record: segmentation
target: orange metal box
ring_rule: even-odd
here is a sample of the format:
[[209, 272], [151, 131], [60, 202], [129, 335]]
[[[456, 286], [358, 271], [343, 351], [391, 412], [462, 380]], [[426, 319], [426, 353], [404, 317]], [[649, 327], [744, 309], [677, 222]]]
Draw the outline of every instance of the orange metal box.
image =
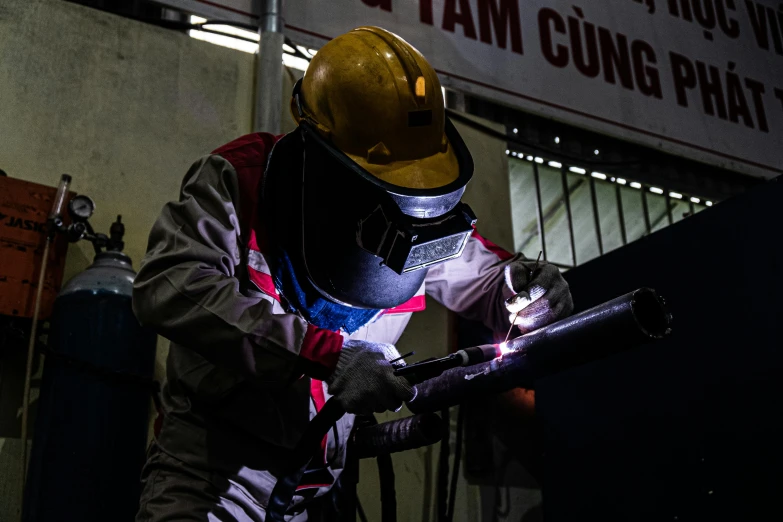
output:
[[[55, 188], [8, 177], [0, 176], [0, 315], [30, 318], [33, 314], [35, 296], [46, 234], [46, 223], [56, 192]], [[46, 273], [39, 318], [46, 319], [51, 313], [52, 305], [61, 285], [68, 243], [63, 235], [58, 235], [49, 252], [49, 262]]]

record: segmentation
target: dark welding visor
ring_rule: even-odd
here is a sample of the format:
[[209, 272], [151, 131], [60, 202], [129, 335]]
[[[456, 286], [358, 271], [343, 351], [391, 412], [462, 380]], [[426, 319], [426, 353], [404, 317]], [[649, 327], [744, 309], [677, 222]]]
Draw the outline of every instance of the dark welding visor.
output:
[[372, 175], [327, 141], [306, 121], [299, 122], [304, 144], [304, 169], [305, 201], [311, 201], [311, 205], [305, 204], [305, 210], [322, 205], [316, 202], [326, 196], [348, 208], [332, 209], [344, 224], [350, 226], [352, 235], [358, 247], [378, 258], [378, 265], [387, 267], [400, 275], [427, 267], [460, 256], [477, 219], [467, 204], [459, 202], [467, 183], [472, 178], [473, 164], [470, 154], [450, 121], [446, 120], [446, 135], [458, 159], [459, 175], [454, 181], [442, 187], [424, 189], [403, 187], [391, 184]]

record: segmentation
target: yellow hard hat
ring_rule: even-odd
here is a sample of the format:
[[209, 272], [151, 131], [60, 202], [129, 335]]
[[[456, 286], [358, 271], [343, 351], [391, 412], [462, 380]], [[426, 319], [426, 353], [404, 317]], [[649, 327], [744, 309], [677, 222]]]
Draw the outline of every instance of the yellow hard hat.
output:
[[297, 122], [304, 120], [317, 129], [319, 134], [361, 167], [380, 180], [397, 186], [415, 189], [432, 189], [445, 186], [455, 181], [459, 175], [459, 162], [445, 131], [445, 111], [440, 82], [433, 68], [415, 48], [397, 35], [377, 27], [360, 27], [330, 41], [313, 57], [291, 105], [292, 113]]

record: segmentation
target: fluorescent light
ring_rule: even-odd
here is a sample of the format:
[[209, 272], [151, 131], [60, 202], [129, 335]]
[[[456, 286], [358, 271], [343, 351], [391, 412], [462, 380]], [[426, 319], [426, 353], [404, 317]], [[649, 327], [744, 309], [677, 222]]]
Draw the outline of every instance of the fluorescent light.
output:
[[652, 192], [658, 194], [663, 194], [663, 189], [656, 187], [650, 187], [650, 192]]
[[287, 44], [284, 43], [283, 46], [283, 50], [286, 52], [293, 54], [296, 52], [295, 49]]
[[517, 157], [517, 152], [513, 152], [511, 153], [513, 157]]
[[514, 128], [513, 131], [513, 133], [516, 133], [514, 134], [518, 133], [518, 129], [516, 128]]
[[576, 167], [571, 167], [570, 166], [569, 171], [580, 174], [586, 174], [586, 170], [582, 168]]
[[554, 141], [557, 145], [558, 144], [560, 143], [560, 139], [559, 137], [555, 137]]
[[252, 54], [257, 52], [258, 48], [258, 44], [235, 38], [225, 35], [210, 33], [198, 30], [189, 30], [188, 33], [192, 38], [237, 50]]
[[707, 201], [705, 202], [708, 207], [710, 207], [714, 204], [710, 201]]
[[[446, 104], [446, 91], [445, 87], [441, 87], [442, 95], [444, 103], [444, 107]], [[507, 152], [508, 154], [508, 151]]]
[[636, 182], [631, 182], [630, 185], [633, 188], [637, 189], [641, 189], [642, 187], [642, 185], [640, 183]]
[[539, 157], [535, 157], [534, 160], [536, 163], [543, 164], [544, 160], [543, 159]]
[[506, 155], [509, 155], [510, 153], [510, 152], [508, 149], [505, 151]]
[[627, 181], [625, 179], [621, 178], [617, 178], [616, 182], [622, 185], [625, 185]]
[[611, 182], [615, 182], [616, 180], [616, 178], [615, 177], [611, 177], [610, 180]]
[[311, 56], [307, 48], [303, 47], [304, 46], [297, 45], [296, 48], [298, 50], [304, 55], [309, 58]]
[[600, 153], [601, 152], [597, 149], [595, 149], [594, 152], [595, 155], [599, 155]]
[[528, 155], [525, 159], [529, 161], [533, 161], [534, 160], [533, 156]]
[[309, 61], [303, 58], [291, 55], [292, 54], [282, 53], [282, 63], [286, 66], [290, 68], [299, 70], [306, 71], [309, 65]]
[[549, 160], [548, 165], [555, 168], [561, 168], [562, 166], [562, 164], [558, 162], [554, 161], [550, 161]]
[[196, 24], [201, 24], [206, 22], [207, 20], [206, 18], [198, 17], [200, 16], [191, 15], [190, 18], [190, 23], [195, 25]]
[[672, 198], [678, 199], [682, 199], [682, 194], [674, 192], [670, 192], [669, 195]]
[[700, 203], [700, 199], [698, 198], [692, 197], [691, 196], [690, 201], [696, 204]]
[[318, 51], [314, 49], [308, 49], [308, 52], [313, 56], [315, 56], [316, 55]]
[[606, 180], [607, 176], [605, 174], [598, 172], [592, 172], [591, 175], [592, 177], [603, 180]]

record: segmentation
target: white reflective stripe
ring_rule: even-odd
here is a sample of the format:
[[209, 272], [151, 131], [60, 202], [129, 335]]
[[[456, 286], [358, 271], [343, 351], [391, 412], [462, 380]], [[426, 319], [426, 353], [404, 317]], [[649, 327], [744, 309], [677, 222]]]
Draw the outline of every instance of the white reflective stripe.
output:
[[248, 253], [248, 266], [253, 269], [264, 274], [271, 276], [271, 272], [268, 265], [265, 260], [263, 255], [259, 251], [249, 250]]

